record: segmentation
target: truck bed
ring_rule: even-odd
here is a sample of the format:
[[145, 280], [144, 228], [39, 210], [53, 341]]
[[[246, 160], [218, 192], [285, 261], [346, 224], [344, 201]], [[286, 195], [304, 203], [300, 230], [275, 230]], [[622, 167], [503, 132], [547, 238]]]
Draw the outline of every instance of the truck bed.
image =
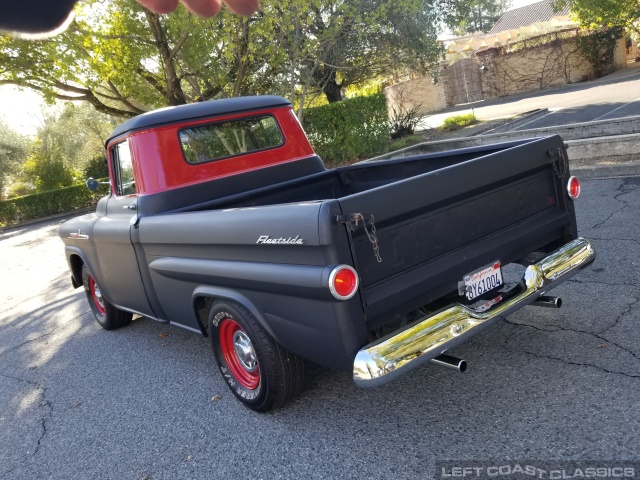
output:
[[378, 328], [400, 314], [414, 310], [457, 290], [458, 281], [466, 274], [496, 260], [506, 264], [522, 258], [534, 251], [547, 251], [577, 236], [572, 205], [563, 193], [567, 162], [561, 138], [556, 136], [400, 159], [358, 164], [353, 166], [318, 172], [302, 178], [208, 201], [177, 211], [194, 211], [251, 207], [308, 202], [337, 202], [345, 220], [350, 215], [359, 213], [368, 219], [373, 218], [381, 262], [376, 257], [370, 237], [362, 226], [340, 224], [337, 218], [320, 219], [347, 231], [354, 264], [360, 276], [362, 300], [369, 329]]

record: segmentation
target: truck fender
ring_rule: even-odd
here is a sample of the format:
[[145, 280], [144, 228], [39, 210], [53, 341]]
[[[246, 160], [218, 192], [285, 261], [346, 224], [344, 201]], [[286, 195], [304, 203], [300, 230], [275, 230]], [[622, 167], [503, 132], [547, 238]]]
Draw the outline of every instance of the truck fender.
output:
[[205, 285], [196, 288], [192, 296], [192, 303], [195, 315], [204, 336], [208, 336], [206, 320], [203, 322], [198, 312], [198, 300], [204, 298], [209, 298], [217, 300], [224, 300], [233, 302], [242, 306], [251, 312], [265, 330], [272, 338], [276, 338], [273, 331], [269, 326], [260, 310], [256, 308], [254, 304], [244, 295], [236, 291], [225, 288]]

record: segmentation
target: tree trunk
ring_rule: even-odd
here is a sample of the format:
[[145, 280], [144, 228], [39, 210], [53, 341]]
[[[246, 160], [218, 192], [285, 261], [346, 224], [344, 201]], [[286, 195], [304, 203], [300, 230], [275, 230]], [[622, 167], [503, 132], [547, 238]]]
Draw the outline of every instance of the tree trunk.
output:
[[167, 40], [166, 34], [160, 21], [160, 16], [145, 9], [145, 14], [149, 25], [153, 33], [157, 49], [163, 64], [166, 85], [164, 89], [165, 91], [165, 100], [169, 106], [180, 105], [187, 103], [176, 69], [172, 52]]
[[329, 103], [337, 102], [342, 100], [342, 94], [341, 96], [342, 89], [342, 85], [336, 82], [335, 71], [328, 80], [323, 84], [322, 90], [326, 97]]

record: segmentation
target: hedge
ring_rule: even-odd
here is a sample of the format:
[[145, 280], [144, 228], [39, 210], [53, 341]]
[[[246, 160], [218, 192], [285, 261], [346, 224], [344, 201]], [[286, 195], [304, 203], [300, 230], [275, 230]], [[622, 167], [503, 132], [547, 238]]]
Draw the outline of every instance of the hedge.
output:
[[303, 126], [315, 150], [328, 166], [333, 166], [344, 163], [366, 158], [386, 151], [389, 144], [389, 125], [385, 94], [381, 93], [375, 95], [344, 100], [323, 106], [306, 109], [304, 115]]
[[102, 185], [94, 192], [90, 191], [85, 185], [76, 185], [68, 187], [0, 201], [0, 224], [7, 225], [55, 214], [93, 206], [98, 199], [108, 194], [109, 189], [108, 185]]

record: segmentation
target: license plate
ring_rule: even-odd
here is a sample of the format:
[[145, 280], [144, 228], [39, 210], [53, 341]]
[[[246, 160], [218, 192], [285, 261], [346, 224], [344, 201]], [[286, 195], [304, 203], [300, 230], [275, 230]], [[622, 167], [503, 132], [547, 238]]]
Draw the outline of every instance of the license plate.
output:
[[503, 285], [503, 281], [500, 262], [496, 262], [480, 270], [464, 276], [464, 281], [465, 293], [468, 300], [472, 300], [486, 293]]

